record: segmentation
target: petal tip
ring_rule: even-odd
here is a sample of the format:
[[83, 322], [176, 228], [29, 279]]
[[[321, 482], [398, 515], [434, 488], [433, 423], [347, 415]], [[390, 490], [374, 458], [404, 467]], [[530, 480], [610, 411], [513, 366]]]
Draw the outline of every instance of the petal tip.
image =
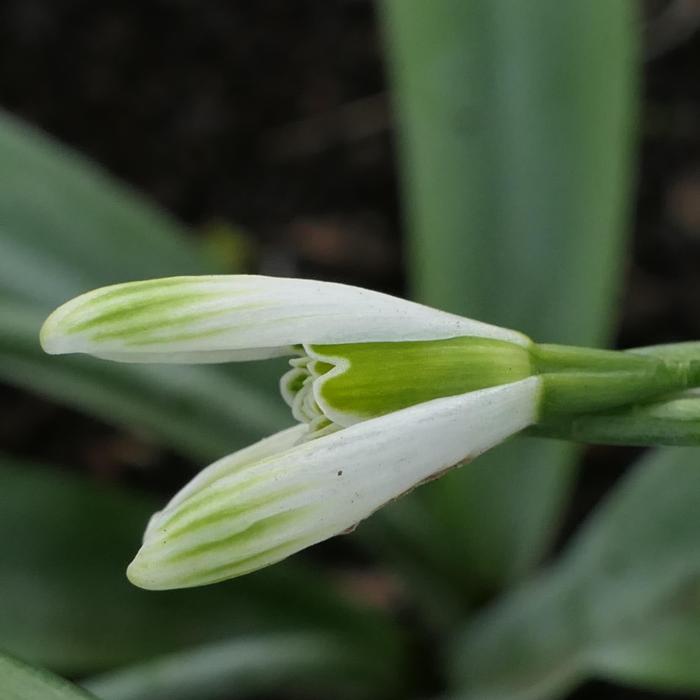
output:
[[48, 354], [55, 355], [70, 352], [65, 334], [60, 332], [56, 310], [45, 320], [40, 330], [39, 337], [41, 348]]
[[136, 587], [147, 590], [165, 590], [170, 588], [177, 587], [163, 582], [157, 574], [159, 573], [151, 567], [148, 562], [148, 558], [144, 553], [145, 547], [142, 547], [127, 568], [126, 573], [127, 579]]

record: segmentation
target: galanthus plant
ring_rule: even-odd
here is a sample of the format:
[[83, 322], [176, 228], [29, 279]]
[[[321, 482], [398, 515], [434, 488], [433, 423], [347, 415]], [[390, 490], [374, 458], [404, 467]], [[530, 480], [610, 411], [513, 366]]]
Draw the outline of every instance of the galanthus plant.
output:
[[571, 439], [584, 439], [602, 423], [615, 425], [618, 432], [606, 435], [609, 441], [681, 443], [698, 440], [676, 407], [700, 384], [700, 362], [680, 346], [633, 352], [616, 352], [537, 344], [521, 333], [446, 313], [398, 298], [351, 286], [307, 280], [240, 275], [168, 278], [116, 285], [89, 292], [62, 305], [45, 322], [40, 339], [45, 350], [53, 354], [80, 352], [123, 362], [207, 363], [250, 360], [289, 355], [291, 367], [280, 380], [281, 393], [298, 424], [211, 464], [186, 485], [148, 524], [142, 546], [128, 570], [130, 581], [143, 588], [162, 589], [196, 586], [235, 577], [272, 564], [308, 546], [353, 528], [384, 504], [524, 430]]

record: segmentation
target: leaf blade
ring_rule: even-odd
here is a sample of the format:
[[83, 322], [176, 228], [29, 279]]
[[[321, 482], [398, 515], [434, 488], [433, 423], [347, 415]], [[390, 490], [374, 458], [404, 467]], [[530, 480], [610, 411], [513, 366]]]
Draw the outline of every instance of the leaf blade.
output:
[[5, 113], [0, 113], [0, 173], [3, 183], [0, 193], [0, 246], [4, 253], [0, 261], [0, 288], [51, 307], [87, 289], [109, 283], [170, 274], [195, 274], [205, 272], [205, 263], [198, 249], [188, 240], [185, 229], [163, 212], [148, 204], [125, 186], [117, 183], [93, 163]]
[[[417, 299], [442, 308], [523, 330], [537, 340], [593, 345], [607, 338], [612, 320], [610, 310], [618, 285], [629, 170], [635, 79], [631, 4], [596, 2], [573, 4], [540, 0], [521, 5], [499, 0], [444, 0], [427, 4], [414, 0], [390, 0], [384, 5], [401, 131], [409, 237], [409, 273]], [[525, 573], [544, 551], [572, 481], [576, 452], [571, 446], [530, 441], [513, 443], [485, 455], [480, 461], [427, 487], [419, 494], [442, 519], [445, 536], [461, 548], [461, 585], [472, 589], [472, 596], [484, 595]], [[508, 479], [529, 484], [526, 500], [514, 511]], [[464, 505], [475, 493], [482, 493], [481, 507], [469, 511]], [[473, 571], [483, 580], [474, 582]]]
[[588, 521], [576, 539], [554, 566], [489, 608], [468, 625], [452, 656], [452, 673], [459, 697], [507, 700], [546, 697], [568, 690], [586, 677], [599, 676], [670, 690], [698, 688], [697, 664], [673, 653], [692, 640], [686, 650], [695, 660], [700, 643], [697, 624], [692, 622], [699, 609], [700, 556], [697, 546], [700, 506], [700, 473], [697, 469], [700, 450], [690, 449], [656, 450], [640, 462]]
[[84, 681], [83, 685], [103, 700], [214, 700], [243, 697], [277, 691], [282, 687], [317, 692], [333, 690], [334, 696], [352, 698], [373, 696], [377, 689], [367, 675], [366, 660], [358, 659], [333, 636], [298, 632], [297, 634], [246, 636], [158, 658]]
[[5, 700], [35, 700], [39, 697], [43, 700], [97, 700], [94, 696], [84, 691], [64, 680], [42, 669], [34, 668], [6, 655], [0, 653], [0, 692]]

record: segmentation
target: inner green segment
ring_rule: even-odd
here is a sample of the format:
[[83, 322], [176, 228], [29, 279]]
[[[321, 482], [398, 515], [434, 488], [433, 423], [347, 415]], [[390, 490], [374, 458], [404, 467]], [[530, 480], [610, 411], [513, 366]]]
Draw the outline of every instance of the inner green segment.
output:
[[532, 374], [530, 354], [527, 348], [504, 341], [471, 337], [459, 337], [445, 340], [394, 342], [313, 346], [312, 350], [324, 356], [340, 358], [349, 363], [348, 369], [337, 376], [324, 379], [320, 392], [321, 398], [335, 410], [360, 418], [375, 417], [430, 400], [504, 384], [527, 378]]

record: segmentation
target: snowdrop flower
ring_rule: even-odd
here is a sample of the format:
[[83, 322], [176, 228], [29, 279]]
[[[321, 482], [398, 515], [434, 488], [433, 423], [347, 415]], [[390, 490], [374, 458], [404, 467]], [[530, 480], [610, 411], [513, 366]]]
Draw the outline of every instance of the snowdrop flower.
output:
[[350, 529], [386, 503], [450, 468], [467, 462], [521, 430], [566, 415], [614, 407], [689, 385], [688, 368], [639, 355], [538, 345], [521, 333], [453, 315], [380, 293], [335, 283], [239, 275], [171, 278], [115, 285], [92, 291], [64, 304], [47, 319], [40, 336], [44, 349], [52, 354], [82, 352], [117, 361], [194, 363], [237, 361], [291, 355], [290, 370], [281, 378], [281, 393], [299, 424], [212, 464], [185, 486], [148, 524], [141, 549], [127, 571], [131, 582], [148, 589], [180, 588], [217, 582], [267, 566], [309, 546]]

